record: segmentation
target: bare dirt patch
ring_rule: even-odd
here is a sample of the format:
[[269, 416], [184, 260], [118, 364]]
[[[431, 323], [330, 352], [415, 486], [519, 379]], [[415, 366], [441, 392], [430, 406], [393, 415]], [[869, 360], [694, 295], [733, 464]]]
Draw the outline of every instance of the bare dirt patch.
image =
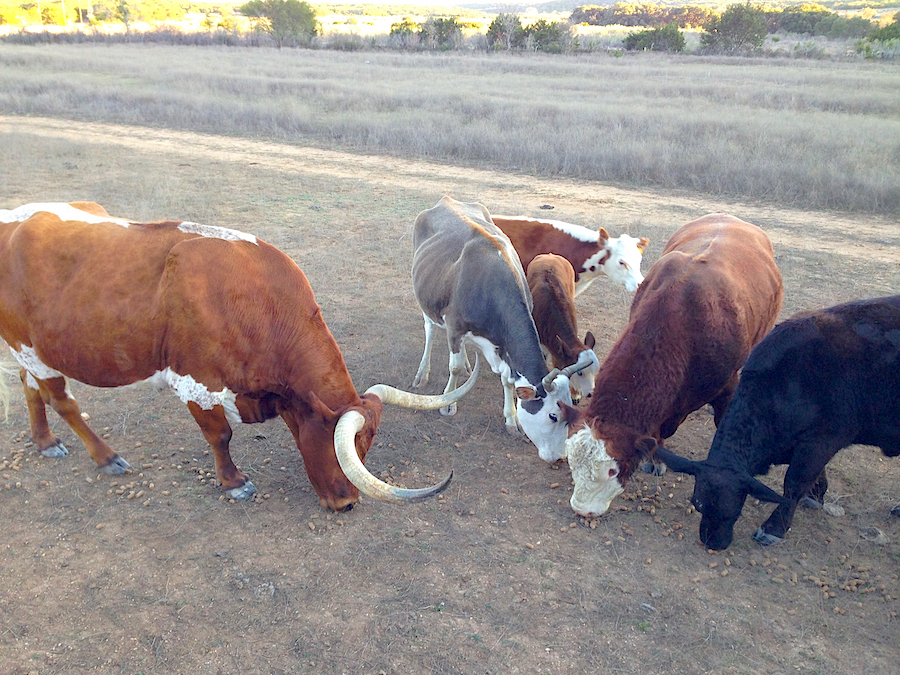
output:
[[[169, 393], [134, 389], [108, 391], [72, 385], [91, 422], [137, 470], [124, 478], [100, 477], [73, 434], [57, 420], [55, 428], [74, 453], [65, 459], [43, 459], [29, 448], [24, 402], [17, 391], [8, 424], [0, 428], [0, 579], [0, 673], [361, 673], [886, 673], [897, 671], [900, 598], [900, 521], [887, 513], [900, 499], [900, 464], [865, 446], [845, 450], [830, 466], [830, 498], [846, 510], [842, 518], [802, 510], [784, 544], [765, 550], [750, 538], [772, 507], [747, 504], [728, 553], [712, 555], [697, 540], [698, 515], [689, 512], [690, 478], [639, 476], [604, 518], [587, 524], [571, 513], [568, 467], [543, 463], [532, 446], [505, 435], [500, 382], [489, 373], [453, 417], [401, 410], [387, 410], [367, 464], [371, 470], [413, 487], [429, 484], [452, 468], [455, 480], [443, 498], [401, 508], [364, 499], [351, 513], [321, 511], [288, 431], [279, 421], [239, 428], [232, 446], [236, 463], [251, 474], [261, 496], [250, 503], [228, 503], [211, 481], [212, 461], [188, 411]], [[114, 214], [140, 219], [187, 219], [251, 231], [288, 252], [307, 273], [359, 389], [379, 381], [408, 388], [421, 355], [423, 333], [409, 278], [412, 221], [445, 194], [484, 203], [492, 212], [541, 215], [651, 238], [645, 270], [677, 227], [707, 211], [726, 210], [768, 230], [785, 280], [785, 315], [860, 297], [897, 293], [900, 286], [900, 235], [896, 221], [721, 202], [693, 195], [645, 193], [586, 182], [559, 181], [212, 136], [44, 119], [0, 117], [0, 209], [37, 201], [96, 200]], [[581, 328], [594, 330], [602, 359], [625, 322], [631, 296], [601, 279], [577, 299]], [[709, 412], [692, 414], [670, 444], [681, 454], [703, 458], [715, 432]], [[435, 354], [430, 392], [442, 389], [447, 347]], [[764, 479], [778, 489], [783, 472]]]

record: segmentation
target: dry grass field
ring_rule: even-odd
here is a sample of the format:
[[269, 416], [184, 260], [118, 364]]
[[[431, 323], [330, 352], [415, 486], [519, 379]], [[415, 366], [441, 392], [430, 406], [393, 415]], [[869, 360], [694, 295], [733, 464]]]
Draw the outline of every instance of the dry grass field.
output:
[[[687, 511], [693, 483], [689, 478], [639, 476], [603, 518], [588, 523], [572, 515], [568, 466], [544, 464], [530, 444], [509, 438], [503, 428], [501, 386], [487, 373], [453, 416], [387, 409], [366, 463], [373, 472], [418, 487], [453, 469], [454, 481], [441, 499], [400, 507], [364, 500], [352, 511], [335, 515], [320, 509], [288, 430], [280, 421], [238, 428], [232, 445], [235, 460], [261, 490], [257, 500], [233, 504], [220, 499], [203, 439], [185, 407], [169, 392], [72, 387], [91, 423], [137, 470], [126, 477], [100, 477], [74, 435], [54, 418], [54, 426], [73, 453], [64, 459], [43, 459], [29, 448], [25, 407], [18, 389], [0, 437], [0, 675], [308, 673], [316, 675], [678, 673], [873, 675], [895, 672], [900, 661], [900, 521], [888, 512], [900, 499], [900, 464], [865, 446], [844, 450], [830, 466], [830, 498], [846, 510], [841, 518], [802, 510], [783, 545], [762, 549], [750, 536], [772, 507], [747, 503], [727, 553], [711, 554], [697, 540], [698, 515]], [[771, 236], [786, 286], [783, 315], [856, 298], [897, 293], [900, 286], [900, 230], [895, 216], [795, 208], [753, 198], [715, 197], [695, 190], [639, 188], [582, 178], [540, 176], [468, 157], [457, 165], [371, 145], [363, 155], [325, 137], [304, 144], [302, 135], [239, 131], [229, 126], [216, 134], [202, 108], [178, 109], [161, 89], [153, 97], [142, 78], [112, 81], [110, 89], [147, 91], [139, 100], [156, 112], [167, 100], [172, 118], [139, 124], [104, 117], [141, 116], [141, 109], [98, 96], [94, 113], [70, 80], [71, 110], [54, 116], [10, 106], [10, 87], [0, 90], [0, 208], [38, 201], [96, 200], [114, 214], [137, 219], [187, 219], [251, 232], [287, 251], [306, 272], [359, 390], [379, 381], [408, 388], [421, 355], [423, 333], [409, 278], [412, 220], [444, 195], [485, 204], [491, 211], [544, 216], [651, 238], [645, 272], [675, 228], [702, 214], [722, 209], [759, 225]], [[578, 298], [579, 326], [596, 334], [601, 359], [625, 323], [630, 295], [601, 279]], [[704, 409], [690, 416], [670, 444], [679, 453], [702, 459], [714, 434], [711, 415]], [[35, 108], [59, 92], [35, 79], [30, 95]], [[0, 49], [0, 63], [32, 59], [43, 51]], [[434, 354], [432, 392], [440, 390], [445, 346]], [[764, 481], [777, 489], [784, 471], [774, 471]], [[200, 130], [187, 129], [192, 113]]]

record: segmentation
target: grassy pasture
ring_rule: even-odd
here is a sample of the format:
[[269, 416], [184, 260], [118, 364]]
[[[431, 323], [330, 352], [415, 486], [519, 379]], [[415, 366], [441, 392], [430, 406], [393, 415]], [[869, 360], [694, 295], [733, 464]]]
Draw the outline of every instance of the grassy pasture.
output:
[[641, 55], [613, 58], [603, 55], [562, 56], [478, 54], [421, 54], [117, 45], [49, 45], [27, 47], [0, 44], [0, 110], [6, 114], [48, 116], [205, 132], [454, 164], [520, 171], [537, 176], [596, 180], [639, 188], [681, 189], [714, 197], [765, 202], [785, 206], [890, 214], [900, 214], [900, 70], [876, 63]]

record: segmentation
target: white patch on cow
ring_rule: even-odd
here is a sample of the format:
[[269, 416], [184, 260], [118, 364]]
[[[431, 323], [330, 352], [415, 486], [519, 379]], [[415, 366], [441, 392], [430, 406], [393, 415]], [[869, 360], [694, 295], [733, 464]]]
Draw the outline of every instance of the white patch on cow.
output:
[[620, 472], [618, 462], [607, 454], [604, 441], [594, 437], [589, 427], [585, 426], [567, 439], [566, 444], [566, 451], [574, 485], [573, 493], [570, 502], [572, 508], [579, 516], [592, 517], [601, 515], [607, 511], [613, 499], [624, 491], [618, 477]]
[[517, 402], [517, 413], [519, 424], [524, 432], [537, 448], [540, 458], [548, 462], [553, 462], [566, 456], [566, 439], [568, 427], [559, 404], [561, 401], [571, 407], [572, 403], [569, 378], [563, 374], [558, 374], [553, 383], [543, 399], [536, 399], [542, 402], [540, 409], [534, 414], [529, 413], [522, 399]]
[[62, 220], [95, 224], [104, 223], [115, 223], [127, 228], [131, 223], [125, 220], [108, 216], [98, 216], [78, 209], [66, 203], [32, 203], [9, 210], [0, 210], [0, 222], [8, 223], [15, 222], [22, 222], [39, 212], [47, 212], [55, 215]]
[[168, 368], [147, 379], [152, 383], [159, 383], [160, 378], [169, 386], [183, 403], [194, 402], [205, 410], [211, 410], [217, 405], [221, 405], [224, 409], [227, 419], [231, 422], [237, 424], [243, 423], [236, 405], [236, 394], [226, 387], [221, 392], [212, 392], [205, 386], [197, 381], [190, 375], [180, 375]]
[[20, 351], [17, 351], [10, 346], [10, 350], [17, 361], [25, 370], [35, 378], [39, 380], [45, 380], [59, 377], [63, 377], [63, 374], [43, 363], [37, 355], [33, 347], [22, 345]]
[[204, 225], [188, 221], [182, 222], [177, 228], [181, 231], [190, 234], [195, 234], [209, 238], [216, 238], [231, 241], [244, 241], [258, 245], [257, 238], [253, 235], [248, 234], [235, 230], [216, 226]]
[[561, 231], [570, 236], [580, 241], [588, 243], [599, 243], [599, 232], [579, 225], [558, 221], [545, 221], [556, 229]]
[[26, 371], [26, 377], [25, 384], [30, 388], [34, 390], [39, 391], [39, 385], [37, 381], [31, 373]]

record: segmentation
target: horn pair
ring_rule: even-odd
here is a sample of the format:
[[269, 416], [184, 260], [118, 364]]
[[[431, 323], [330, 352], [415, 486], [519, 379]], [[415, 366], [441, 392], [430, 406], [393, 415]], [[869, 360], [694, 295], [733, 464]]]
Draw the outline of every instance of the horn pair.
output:
[[[452, 476], [452, 472], [441, 482], [431, 487], [418, 489], [401, 488], [383, 482], [366, 469], [356, 450], [355, 438], [366, 422], [364, 418], [357, 410], [350, 410], [342, 415], [335, 428], [334, 439], [335, 450], [339, 464], [347, 479], [364, 494], [377, 500], [397, 504], [423, 499], [438, 494], [448, 486]], [[473, 388], [480, 372], [480, 354], [476, 353], [476, 363], [473, 371], [465, 385], [451, 392], [434, 396], [415, 394], [382, 384], [373, 385], [365, 393], [377, 395], [383, 403], [421, 410], [432, 410], [445, 407], [459, 400]]]
[[552, 369], [543, 379], [542, 382], [545, 390], [549, 393], [553, 393], [555, 390], [554, 382], [559, 373], [569, 377], [587, 368], [592, 364], [589, 362], [582, 365], [578, 363], [568, 366], [561, 371], [557, 368]]

